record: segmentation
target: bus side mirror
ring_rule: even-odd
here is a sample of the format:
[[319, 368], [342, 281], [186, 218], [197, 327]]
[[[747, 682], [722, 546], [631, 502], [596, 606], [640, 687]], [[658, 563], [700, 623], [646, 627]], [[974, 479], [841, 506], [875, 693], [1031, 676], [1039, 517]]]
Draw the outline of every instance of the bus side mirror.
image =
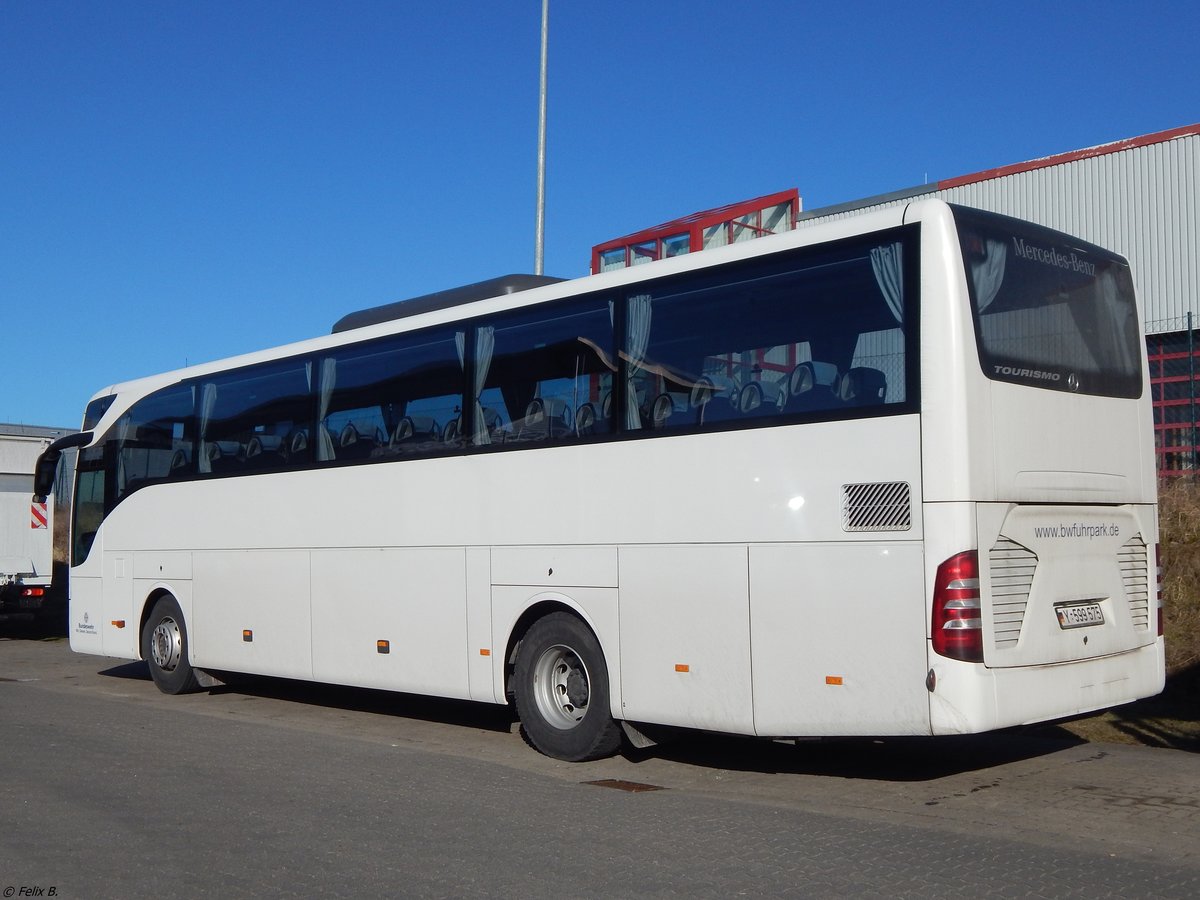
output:
[[34, 502], [44, 503], [53, 489], [59, 460], [64, 450], [80, 447], [90, 443], [94, 435], [91, 431], [70, 434], [58, 439], [49, 445], [38, 458], [34, 472]]

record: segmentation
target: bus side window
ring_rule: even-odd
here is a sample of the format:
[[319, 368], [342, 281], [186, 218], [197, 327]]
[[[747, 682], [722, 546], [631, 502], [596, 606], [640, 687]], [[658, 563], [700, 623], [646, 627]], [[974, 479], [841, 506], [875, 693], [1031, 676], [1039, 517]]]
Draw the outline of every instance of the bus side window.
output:
[[828, 415], [853, 408], [905, 401], [905, 363], [903, 245], [873, 241], [838, 244], [763, 261], [748, 261], [739, 271], [725, 270], [718, 281], [701, 271], [656, 284], [640, 285], [626, 300], [626, 340], [625, 429], [697, 427], [744, 420], [748, 424], [767, 424], [777, 415]]
[[628, 301], [626, 356], [626, 430], [691, 428], [779, 415], [786, 409], [791, 375], [808, 351], [802, 325], [796, 322], [795, 302], [775, 310], [775, 296], [785, 293], [786, 281], [771, 289], [759, 282], [748, 296], [736, 288], [682, 285], [678, 293], [633, 296]]
[[458, 348], [465, 338], [464, 332], [441, 328], [391, 336], [367, 343], [343, 348], [320, 360], [318, 395], [318, 443], [315, 458], [320, 463], [382, 460], [433, 454], [460, 447], [464, 368]]
[[194, 441], [194, 387], [176, 385], [150, 395], [134, 405], [115, 427], [109, 440], [116, 440], [117, 464], [114, 503], [146, 484], [190, 475]]
[[612, 316], [607, 298], [594, 298], [502, 315], [490, 326], [479, 328], [475, 362], [477, 377], [482, 385], [476, 415], [484, 421], [472, 439], [476, 446], [511, 441], [520, 443], [573, 441], [612, 431], [612, 404], [610, 400], [615, 370]]
[[288, 360], [229, 373], [204, 383], [200, 390], [199, 413], [199, 469], [202, 474], [250, 474], [278, 469], [290, 465], [288, 451], [302, 443], [293, 436], [295, 432], [306, 428], [311, 416], [311, 363], [301, 360]]

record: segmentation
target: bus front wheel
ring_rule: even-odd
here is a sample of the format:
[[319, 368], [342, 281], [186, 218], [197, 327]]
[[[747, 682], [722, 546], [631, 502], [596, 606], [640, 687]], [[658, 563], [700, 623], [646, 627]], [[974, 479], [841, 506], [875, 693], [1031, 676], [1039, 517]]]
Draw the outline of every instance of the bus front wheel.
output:
[[535, 622], [523, 638], [516, 658], [514, 691], [517, 711], [525, 737], [532, 746], [547, 756], [568, 761], [583, 761], [612, 755], [620, 745], [621, 731], [610, 715], [609, 689], [606, 664], [598, 640], [585, 623], [569, 613], [554, 612]]
[[200, 686], [196, 673], [189, 662], [189, 648], [186, 628], [180, 607], [173, 597], [165, 595], [156, 602], [142, 630], [142, 656], [147, 663], [154, 682], [161, 691], [168, 694], [179, 694], [198, 690]]

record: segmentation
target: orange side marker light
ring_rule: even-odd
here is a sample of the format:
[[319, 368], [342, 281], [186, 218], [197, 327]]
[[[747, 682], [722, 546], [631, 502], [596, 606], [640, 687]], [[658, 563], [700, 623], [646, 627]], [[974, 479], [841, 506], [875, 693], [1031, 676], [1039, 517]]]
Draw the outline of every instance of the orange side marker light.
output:
[[690, 666], [687, 664], [675, 664], [675, 671], [678, 673], [686, 673], [690, 672]]

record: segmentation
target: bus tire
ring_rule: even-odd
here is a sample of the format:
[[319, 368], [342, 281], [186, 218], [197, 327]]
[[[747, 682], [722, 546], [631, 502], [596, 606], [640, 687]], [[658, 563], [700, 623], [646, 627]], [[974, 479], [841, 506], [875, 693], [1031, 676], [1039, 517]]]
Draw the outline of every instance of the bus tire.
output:
[[178, 694], [196, 691], [200, 688], [199, 681], [189, 659], [189, 645], [184, 618], [176, 599], [166, 594], [156, 602], [143, 628], [141, 639], [143, 659], [147, 662], [153, 681], [162, 692], [168, 694]]
[[575, 616], [565, 612], [554, 612], [536, 621], [521, 641], [514, 671], [514, 692], [517, 712], [525, 738], [535, 749], [550, 757], [568, 761], [584, 761], [612, 755], [620, 747], [621, 731], [611, 716], [607, 668], [599, 642], [588, 626]]

